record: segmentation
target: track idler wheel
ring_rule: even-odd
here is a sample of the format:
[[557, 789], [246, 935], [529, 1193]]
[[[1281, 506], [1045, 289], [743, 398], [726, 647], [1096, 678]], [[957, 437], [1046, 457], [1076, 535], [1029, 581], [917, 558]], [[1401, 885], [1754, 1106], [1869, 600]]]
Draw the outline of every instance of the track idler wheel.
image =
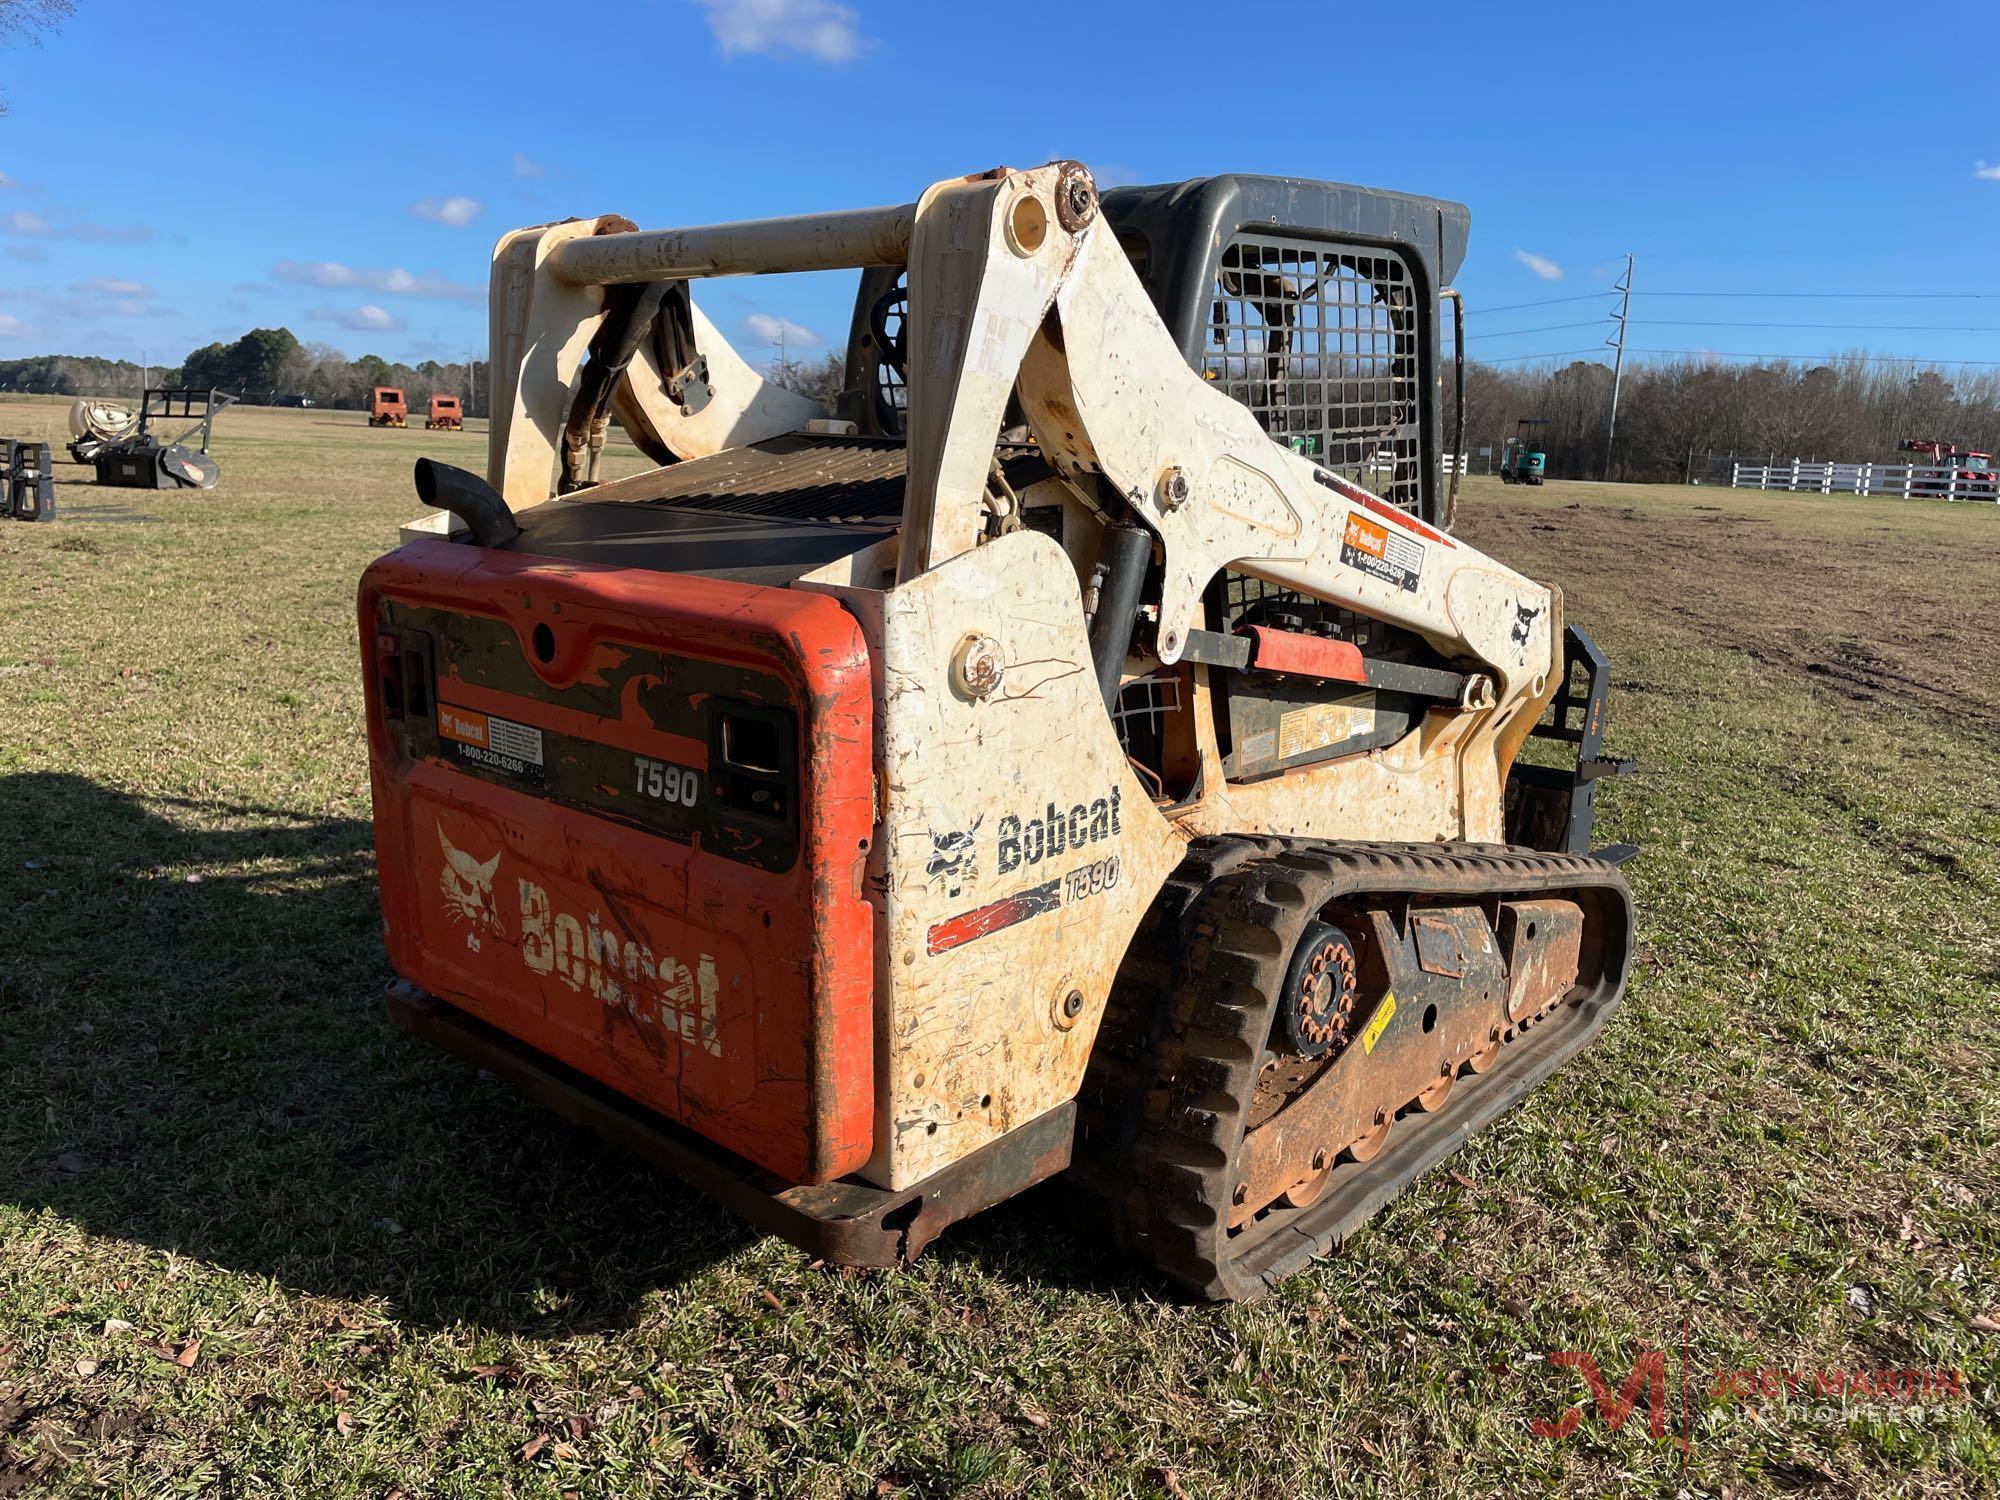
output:
[[1414, 1108], [1427, 1113], [1441, 1109], [1450, 1097], [1457, 1077], [1456, 1068], [1439, 1076], [1437, 1081], [1417, 1094], [1411, 1102]]
[[1375, 1123], [1364, 1135], [1349, 1143], [1344, 1152], [1345, 1158], [1357, 1163], [1366, 1163], [1378, 1156], [1389, 1139], [1394, 1123], [1393, 1116], [1386, 1112], [1379, 1112]]

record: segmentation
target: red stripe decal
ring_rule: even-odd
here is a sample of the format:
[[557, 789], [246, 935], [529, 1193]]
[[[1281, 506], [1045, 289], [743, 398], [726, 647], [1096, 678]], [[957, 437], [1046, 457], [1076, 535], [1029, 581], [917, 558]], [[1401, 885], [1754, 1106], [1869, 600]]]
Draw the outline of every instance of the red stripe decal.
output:
[[1389, 521], [1440, 545], [1456, 548], [1450, 537], [1430, 527], [1416, 518], [1347, 480], [1322, 468], [1314, 467], [1313, 478], [1324, 486]]
[[1365, 508], [1389, 521], [1443, 546], [1455, 547], [1455, 543], [1446, 535], [1430, 527], [1408, 513], [1366, 492], [1356, 491], [1357, 497]]
[[935, 956], [1056, 908], [1060, 905], [1060, 880], [1052, 880], [1034, 888], [934, 924], [927, 933], [927, 952]]

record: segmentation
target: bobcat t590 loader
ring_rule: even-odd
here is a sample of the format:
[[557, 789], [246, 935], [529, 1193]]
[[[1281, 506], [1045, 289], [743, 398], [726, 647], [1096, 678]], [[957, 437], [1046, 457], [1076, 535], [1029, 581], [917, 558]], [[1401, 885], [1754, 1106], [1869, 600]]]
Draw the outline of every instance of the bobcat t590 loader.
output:
[[[423, 461], [416, 487], [433, 512], [367, 572], [359, 597], [384, 914], [398, 1024], [508, 1078], [830, 1260], [885, 1265], [914, 1255], [949, 1223], [1067, 1169], [1120, 1241], [1202, 1295], [1250, 1297], [1333, 1245], [1592, 1038], [1622, 994], [1632, 934], [1618, 858], [1588, 852], [1605, 683], [1602, 657], [1562, 619], [1562, 598], [1451, 536], [1443, 467], [1441, 305], [1468, 231], [1462, 206], [1358, 188], [1242, 175], [1100, 194], [1077, 163], [944, 180], [907, 206], [649, 233], [608, 215], [518, 231], [499, 242], [492, 271], [493, 412], [486, 479]], [[844, 394], [831, 413], [752, 371], [690, 297], [695, 279], [847, 267], [860, 271]], [[595, 482], [611, 416], [659, 466], [633, 478]], [[1574, 746], [1574, 766], [1515, 766], [1533, 732]]]

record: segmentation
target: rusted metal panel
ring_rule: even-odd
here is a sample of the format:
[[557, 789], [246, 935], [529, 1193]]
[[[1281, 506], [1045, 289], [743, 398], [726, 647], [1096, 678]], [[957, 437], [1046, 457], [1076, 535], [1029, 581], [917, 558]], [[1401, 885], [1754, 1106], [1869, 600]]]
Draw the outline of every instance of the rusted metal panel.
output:
[[1363, 931], [1358, 996], [1351, 1029], [1331, 1063], [1247, 1133], [1242, 1150], [1239, 1193], [1231, 1215], [1239, 1223], [1288, 1191], [1294, 1204], [1309, 1202], [1343, 1153], [1365, 1162], [1379, 1149], [1395, 1116], [1406, 1107], [1434, 1108], [1444, 1103], [1462, 1066], [1500, 1037], [1507, 1025], [1503, 1007], [1507, 977], [1501, 952], [1482, 909], [1476, 906], [1413, 908], [1400, 932], [1393, 912], [1369, 907], [1349, 921]]
[[1499, 912], [1498, 935], [1509, 969], [1508, 1011], [1510, 1020], [1517, 1023], [1544, 1011], [1564, 997], [1577, 982], [1580, 965], [1584, 920], [1581, 908], [1573, 901], [1558, 899], [1503, 902]]
[[[1055, 540], [1025, 529], [999, 538], [891, 591], [835, 590], [860, 613], [878, 660], [882, 835], [870, 888], [879, 893], [878, 1142], [868, 1177], [895, 1189], [913, 1183], [1076, 1095], [1113, 978], [1145, 906], [1180, 856], [1183, 841], [1128, 763], [1098, 694], [1075, 572]], [[1072, 1014], [1063, 1009], [1073, 991], [1083, 998]]]

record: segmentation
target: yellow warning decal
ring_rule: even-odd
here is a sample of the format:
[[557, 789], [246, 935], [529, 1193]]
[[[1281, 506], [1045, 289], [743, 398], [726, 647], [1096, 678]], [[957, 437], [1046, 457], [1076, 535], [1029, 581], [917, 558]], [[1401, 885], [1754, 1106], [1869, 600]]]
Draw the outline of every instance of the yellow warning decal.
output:
[[1396, 1006], [1395, 996], [1392, 991], [1385, 996], [1363, 1034], [1362, 1039], [1365, 1053], [1371, 1053], [1380, 1036], [1395, 1012]]

